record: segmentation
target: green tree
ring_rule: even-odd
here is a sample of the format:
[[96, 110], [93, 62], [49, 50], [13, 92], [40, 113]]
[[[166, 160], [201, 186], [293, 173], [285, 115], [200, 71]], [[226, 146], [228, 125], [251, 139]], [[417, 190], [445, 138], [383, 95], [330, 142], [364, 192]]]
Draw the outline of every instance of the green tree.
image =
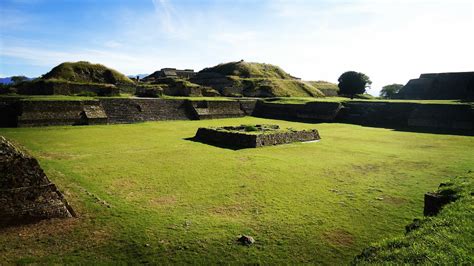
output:
[[367, 86], [368, 88], [372, 82], [368, 76], [362, 73], [353, 71], [347, 71], [340, 76], [338, 80], [339, 84], [338, 83], [339, 91], [339, 95], [348, 95], [353, 99], [355, 94], [363, 94], [366, 90]]
[[13, 83], [13, 84], [17, 84], [21, 82], [29, 80], [28, 79], [28, 78], [24, 76], [13, 76], [12, 75], [11, 80]]
[[390, 84], [392, 85], [388, 85], [384, 86], [380, 92], [380, 96], [383, 98], [388, 99], [393, 99], [398, 93], [403, 86], [402, 84]]

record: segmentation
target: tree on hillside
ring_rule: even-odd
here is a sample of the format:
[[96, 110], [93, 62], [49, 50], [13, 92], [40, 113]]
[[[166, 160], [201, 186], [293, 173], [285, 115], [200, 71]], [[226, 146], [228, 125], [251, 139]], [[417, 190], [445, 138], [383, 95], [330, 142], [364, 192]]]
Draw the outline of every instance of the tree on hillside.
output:
[[21, 82], [29, 80], [28, 79], [28, 78], [24, 76], [13, 76], [12, 75], [11, 80], [13, 83], [13, 84], [17, 84]]
[[392, 85], [388, 85], [384, 86], [380, 92], [380, 96], [383, 98], [388, 99], [393, 99], [396, 94], [398, 94], [398, 93], [403, 86], [402, 84], [390, 84]]
[[347, 71], [340, 76], [338, 80], [339, 84], [338, 83], [339, 91], [339, 95], [348, 95], [353, 99], [355, 94], [363, 94], [366, 90], [367, 86], [368, 88], [372, 82], [368, 76], [362, 73], [353, 71]]

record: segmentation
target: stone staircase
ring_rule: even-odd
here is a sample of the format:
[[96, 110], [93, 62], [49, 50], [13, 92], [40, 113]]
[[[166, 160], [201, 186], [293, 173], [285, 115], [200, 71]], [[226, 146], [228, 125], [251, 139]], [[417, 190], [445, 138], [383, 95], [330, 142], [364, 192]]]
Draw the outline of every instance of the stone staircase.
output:
[[226, 118], [241, 117], [245, 116], [245, 112], [241, 110], [241, 104], [237, 101], [192, 101], [189, 106], [192, 108], [192, 113], [198, 120], [211, 119]]
[[110, 123], [130, 123], [148, 121], [171, 120], [190, 120], [186, 106], [185, 100], [146, 99], [100, 99], [101, 103], [104, 109]]

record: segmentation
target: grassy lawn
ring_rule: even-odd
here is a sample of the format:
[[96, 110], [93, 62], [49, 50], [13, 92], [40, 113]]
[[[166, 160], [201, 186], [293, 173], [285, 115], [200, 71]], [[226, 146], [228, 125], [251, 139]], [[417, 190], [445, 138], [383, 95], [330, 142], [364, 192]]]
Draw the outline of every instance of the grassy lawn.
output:
[[[217, 263], [221, 262], [278, 264], [315, 263], [331, 265], [348, 263], [367, 246], [384, 238], [403, 234], [405, 225], [423, 214], [423, 193], [435, 190], [440, 182], [474, 169], [474, 137], [404, 132], [342, 124], [308, 124], [246, 117], [203, 121], [170, 121], [123, 125], [0, 129], [1, 134], [23, 145], [38, 159], [52, 181], [56, 183], [80, 216], [75, 219], [45, 221], [38, 224], [6, 229], [0, 233], [0, 261], [7, 263], [111, 263], [116, 262], [187, 263]], [[318, 129], [322, 138], [321, 142], [301, 143], [236, 151], [185, 140], [194, 135], [198, 127], [249, 124], [253, 123], [273, 123], [297, 129]], [[256, 243], [249, 247], [238, 245], [235, 240], [241, 233], [255, 237]]]

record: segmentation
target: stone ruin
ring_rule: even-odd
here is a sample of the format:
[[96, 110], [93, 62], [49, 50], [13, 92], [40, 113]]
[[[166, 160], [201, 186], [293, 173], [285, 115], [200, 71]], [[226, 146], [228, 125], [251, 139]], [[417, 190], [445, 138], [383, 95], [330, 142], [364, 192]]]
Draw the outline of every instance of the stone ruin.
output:
[[152, 82], [158, 80], [156, 79], [165, 78], [175, 78], [188, 79], [194, 77], [196, 74], [193, 69], [187, 69], [181, 70], [174, 68], [162, 68], [161, 70], [157, 71], [156, 71], [150, 75], [142, 79], [143, 82]]
[[308, 130], [295, 130], [290, 128], [286, 129], [282, 129], [277, 125], [243, 125], [239, 126], [234, 126], [211, 128], [199, 128], [193, 140], [217, 146], [239, 149], [248, 148], [254, 148], [266, 146], [285, 144], [296, 142], [302, 142], [320, 140], [320, 135], [316, 129]]
[[421, 74], [419, 78], [410, 80], [400, 91], [397, 96], [397, 98], [404, 99], [474, 99], [474, 72], [454, 72], [452, 73], [437, 73]]
[[56, 218], [63, 218], [75, 216], [74, 212], [57, 188], [46, 176], [36, 159], [24, 153], [0, 135], [0, 227], [36, 222], [43, 219]]

